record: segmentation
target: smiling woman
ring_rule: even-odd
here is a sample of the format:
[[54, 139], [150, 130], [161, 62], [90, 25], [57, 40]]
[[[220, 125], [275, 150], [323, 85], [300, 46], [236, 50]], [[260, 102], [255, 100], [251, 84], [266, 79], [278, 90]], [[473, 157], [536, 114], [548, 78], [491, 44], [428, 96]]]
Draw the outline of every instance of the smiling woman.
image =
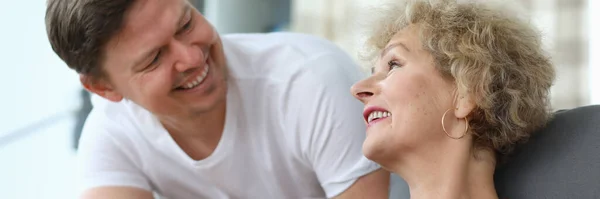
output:
[[403, 177], [409, 185], [411, 196], [415, 198], [497, 198], [493, 182], [493, 175], [498, 159], [511, 152], [515, 145], [525, 141], [532, 133], [545, 125], [549, 117], [549, 90], [553, 83], [555, 74], [553, 65], [542, 49], [540, 37], [532, 25], [524, 22], [500, 3], [492, 2], [467, 1], [458, 3], [450, 0], [409, 0], [386, 6], [379, 13], [380, 18], [375, 22], [365, 47], [372, 50], [365, 57], [372, 65], [372, 75], [351, 87], [354, 96], [365, 104], [364, 118], [368, 124], [367, 138], [363, 146], [363, 154]]

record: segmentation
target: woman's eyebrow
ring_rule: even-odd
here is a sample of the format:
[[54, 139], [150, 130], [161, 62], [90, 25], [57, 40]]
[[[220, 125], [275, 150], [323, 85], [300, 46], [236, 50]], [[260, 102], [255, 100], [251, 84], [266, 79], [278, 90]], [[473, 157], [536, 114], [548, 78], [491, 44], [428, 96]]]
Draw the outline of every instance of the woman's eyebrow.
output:
[[400, 42], [397, 42], [389, 45], [384, 49], [383, 49], [380, 56], [382, 57], [386, 54], [392, 49], [398, 47], [402, 47], [405, 51], [410, 52], [410, 50], [404, 43]]

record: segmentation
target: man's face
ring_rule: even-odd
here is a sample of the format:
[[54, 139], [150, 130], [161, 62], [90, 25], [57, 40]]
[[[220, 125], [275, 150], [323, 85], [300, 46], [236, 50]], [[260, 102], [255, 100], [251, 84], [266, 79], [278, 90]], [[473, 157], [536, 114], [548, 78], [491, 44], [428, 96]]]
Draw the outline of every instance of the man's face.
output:
[[137, 0], [128, 12], [125, 18], [122, 30], [110, 40], [105, 50], [105, 55], [102, 66], [108, 77], [102, 82], [104, 90], [91, 90], [112, 101], [118, 101], [124, 98], [131, 100], [159, 116], [184, 116], [204, 113], [209, 111], [225, 100], [226, 91], [226, 65], [221, 41], [217, 33], [210, 23], [186, 0]]

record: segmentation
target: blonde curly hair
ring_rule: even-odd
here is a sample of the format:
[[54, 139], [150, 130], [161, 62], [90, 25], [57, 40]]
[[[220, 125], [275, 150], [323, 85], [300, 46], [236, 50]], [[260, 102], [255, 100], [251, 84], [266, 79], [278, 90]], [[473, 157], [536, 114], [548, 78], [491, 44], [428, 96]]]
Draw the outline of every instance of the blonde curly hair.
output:
[[533, 132], [544, 126], [550, 116], [549, 90], [555, 78], [553, 65], [543, 49], [540, 36], [533, 26], [497, 4], [492, 4], [488, 1], [470, 2], [458, 2], [454, 0], [412, 0], [404, 1], [398, 0], [393, 4], [383, 6], [377, 13], [376, 23], [371, 23], [365, 45], [366, 49], [363, 59], [372, 64], [378, 57], [379, 53], [397, 32], [413, 24], [417, 25], [423, 49], [429, 52], [433, 57], [436, 67], [444, 77], [454, 80], [460, 93], [465, 93], [471, 96], [477, 108], [469, 115], [471, 131], [474, 139], [474, 146], [493, 150], [501, 154], [508, 154], [516, 144], [527, 140]]

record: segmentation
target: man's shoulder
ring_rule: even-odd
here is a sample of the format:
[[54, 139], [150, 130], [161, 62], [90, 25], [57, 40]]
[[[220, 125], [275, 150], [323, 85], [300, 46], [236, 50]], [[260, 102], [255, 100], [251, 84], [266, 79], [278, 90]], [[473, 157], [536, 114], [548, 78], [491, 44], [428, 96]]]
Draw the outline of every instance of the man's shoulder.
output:
[[224, 36], [224, 43], [226, 52], [232, 73], [232, 76], [241, 79], [249, 77], [253, 79], [260, 78], [278, 81], [282, 83], [288, 83], [291, 81], [301, 81], [307, 78], [298, 78], [312, 74], [319, 75], [314, 77], [319, 81], [325, 81], [343, 77], [349, 74], [355, 76], [360, 70], [358, 66], [349, 54], [330, 41], [316, 36], [300, 33], [296, 33], [278, 32], [280, 33], [240, 34], [232, 34]]
[[336, 45], [327, 39], [317, 36], [303, 33], [283, 32], [273, 32], [271, 33], [260, 33], [228, 34], [223, 36], [224, 40], [241, 45], [251, 46], [266, 49], [270, 49], [280, 47], [287, 47], [294, 48], [299, 52], [309, 55], [315, 53], [333, 51], [338, 52], [342, 50]]
[[93, 108], [87, 117], [84, 128], [82, 133], [95, 134], [106, 134], [125, 135], [123, 132], [131, 133], [139, 127], [140, 119], [149, 118], [148, 114], [143, 109], [128, 101], [124, 100], [120, 102], [112, 102], [96, 95], [92, 94], [91, 99]]

